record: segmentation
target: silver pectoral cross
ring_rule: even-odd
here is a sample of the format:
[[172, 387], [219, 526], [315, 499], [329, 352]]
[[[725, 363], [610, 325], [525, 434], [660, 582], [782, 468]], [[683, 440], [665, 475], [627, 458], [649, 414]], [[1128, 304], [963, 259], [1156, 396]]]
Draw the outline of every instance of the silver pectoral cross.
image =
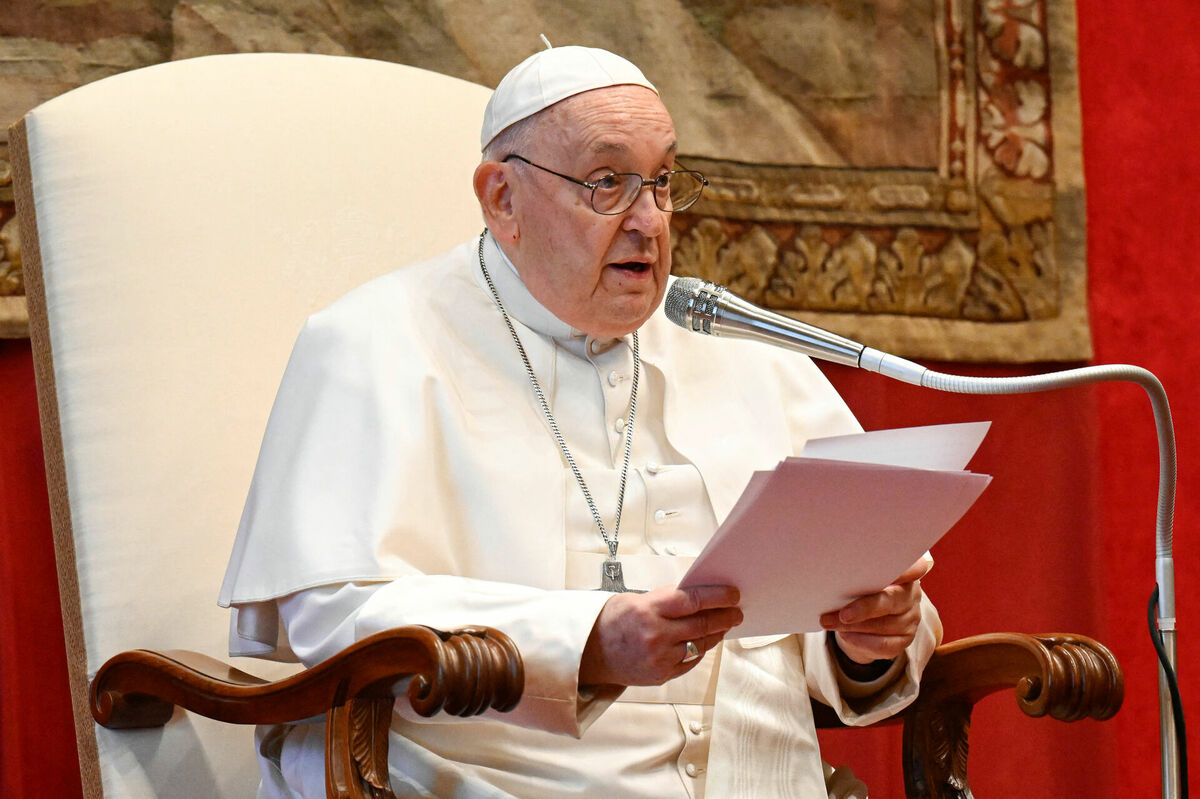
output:
[[624, 581], [621, 561], [610, 557], [602, 564], [601, 581], [599, 590], [617, 593], [631, 592], [644, 594], [645, 590], [627, 588]]

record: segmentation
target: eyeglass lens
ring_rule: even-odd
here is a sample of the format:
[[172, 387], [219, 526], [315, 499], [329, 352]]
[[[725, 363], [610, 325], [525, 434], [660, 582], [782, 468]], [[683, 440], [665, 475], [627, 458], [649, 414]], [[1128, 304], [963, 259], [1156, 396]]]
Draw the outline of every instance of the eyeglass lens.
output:
[[696, 173], [687, 171], [678, 171], [663, 174], [650, 183], [644, 183], [642, 176], [631, 173], [620, 173], [608, 175], [598, 181], [592, 195], [593, 209], [602, 214], [615, 214], [624, 212], [636, 201], [638, 194], [644, 185], [652, 187], [655, 203], [663, 211], [683, 210], [698, 200], [704, 184]]

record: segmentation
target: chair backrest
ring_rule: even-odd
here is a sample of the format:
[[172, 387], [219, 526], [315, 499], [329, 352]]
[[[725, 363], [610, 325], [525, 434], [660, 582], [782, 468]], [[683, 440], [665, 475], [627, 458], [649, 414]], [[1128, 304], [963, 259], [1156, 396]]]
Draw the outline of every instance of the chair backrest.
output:
[[[13, 131], [15, 181], [27, 252], [25, 261], [81, 767], [87, 796], [251, 797], [258, 783], [251, 733], [178, 712], [164, 730], [116, 732], [99, 728], [91, 721], [86, 684], [104, 659], [122, 650], [184, 648], [226, 657], [228, 615], [215, 602], [273, 397], [293, 340], [306, 315], [361, 282], [464, 241], [483, 226], [470, 185], [487, 88], [411, 67], [362, 59], [310, 55], [258, 54], [203, 57], [135, 70], [79, 88], [32, 110]], [[268, 676], [280, 674], [253, 664], [249, 669]]]

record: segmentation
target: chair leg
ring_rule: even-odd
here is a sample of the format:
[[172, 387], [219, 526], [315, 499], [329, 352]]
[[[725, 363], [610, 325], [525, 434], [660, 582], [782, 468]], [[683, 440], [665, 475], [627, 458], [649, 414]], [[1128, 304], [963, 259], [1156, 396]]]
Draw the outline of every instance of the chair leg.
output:
[[970, 719], [973, 705], [969, 703], [946, 703], [917, 709], [904, 725], [903, 740], [903, 766], [906, 796], [910, 799], [973, 799], [967, 776]]
[[387, 758], [389, 732], [394, 700], [383, 698], [355, 700], [329, 710], [326, 722], [326, 790], [328, 799], [395, 799], [390, 787]]

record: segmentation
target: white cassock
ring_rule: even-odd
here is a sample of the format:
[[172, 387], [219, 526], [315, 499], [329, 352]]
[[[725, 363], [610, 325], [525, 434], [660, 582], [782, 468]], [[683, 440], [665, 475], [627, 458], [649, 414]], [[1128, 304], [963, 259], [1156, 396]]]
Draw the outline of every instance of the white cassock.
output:
[[[515, 797], [818, 797], [859, 794], [828, 785], [812, 724], [809, 696], [831, 705], [848, 724], [868, 724], [912, 702], [923, 666], [941, 637], [940, 622], [927, 600], [918, 637], [888, 673], [872, 684], [853, 683], [838, 670], [822, 633], [726, 641], [686, 675], [657, 688], [580, 688], [576, 678], [583, 647], [607, 594], [596, 590], [607, 550], [536, 401], [514, 344], [481, 276], [474, 239], [441, 257], [376, 278], [310, 318], [297, 341], [274, 406], [221, 595], [221, 604], [232, 607], [230, 654], [317, 662], [360, 638], [400, 624], [423, 624], [442, 629], [487, 624], [511, 635], [525, 660], [526, 688], [517, 710], [470, 719], [416, 717], [403, 699], [397, 705], [389, 756], [397, 796]], [[682, 331], [657, 313], [639, 331], [642, 368], [619, 552], [628, 586], [644, 588], [675, 584], [735, 502], [753, 470], [772, 467], [813, 437], [856, 432], [860, 426], [810, 360], [753, 343], [707, 339]], [[571, 450], [610, 530], [614, 516], [633, 371], [631, 339], [592, 339], [564, 324], [534, 300], [490, 237], [486, 238], [486, 263]], [[322, 726], [261, 730], [265, 796], [323, 796]]]

